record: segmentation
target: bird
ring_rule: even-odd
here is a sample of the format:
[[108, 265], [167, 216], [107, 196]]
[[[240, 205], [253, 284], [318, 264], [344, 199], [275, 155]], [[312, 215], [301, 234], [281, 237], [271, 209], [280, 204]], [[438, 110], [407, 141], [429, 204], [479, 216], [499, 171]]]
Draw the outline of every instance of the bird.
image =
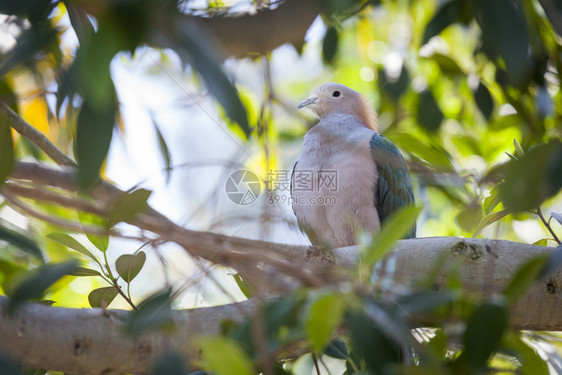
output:
[[[309, 108], [320, 120], [305, 134], [301, 153], [292, 171], [290, 188], [292, 207], [299, 226], [307, 235], [311, 243], [316, 246], [335, 248], [357, 245], [359, 232], [377, 233], [384, 222], [396, 211], [415, 202], [411, 179], [405, 160], [394, 143], [379, 133], [374, 109], [362, 94], [342, 84], [329, 82], [315, 88], [307, 99], [298, 104], [297, 109]], [[406, 238], [416, 237], [416, 225], [410, 228]]]

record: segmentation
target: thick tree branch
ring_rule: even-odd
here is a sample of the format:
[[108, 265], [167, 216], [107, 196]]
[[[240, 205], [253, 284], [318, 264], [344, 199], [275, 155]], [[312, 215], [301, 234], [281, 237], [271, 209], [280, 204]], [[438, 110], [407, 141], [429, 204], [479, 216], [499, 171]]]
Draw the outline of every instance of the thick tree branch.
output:
[[[238, 321], [249, 315], [259, 303], [256, 299], [241, 303], [215, 307], [176, 311], [174, 315], [177, 326], [175, 332], [153, 333], [138, 337], [130, 337], [122, 333], [122, 324], [127, 312], [110, 310], [105, 313], [100, 309], [70, 309], [51, 307], [32, 303], [25, 305], [12, 319], [3, 314], [0, 319], [0, 348], [26, 365], [83, 374], [138, 373], [146, 372], [155, 358], [164, 350], [175, 350], [190, 360], [197, 359], [197, 351], [193, 343], [195, 337], [219, 334], [221, 320], [228, 319]], [[385, 274], [396, 285], [415, 287], [430, 274], [436, 273], [435, 289], [453, 271], [467, 291], [483, 296], [490, 296], [501, 291], [520, 265], [533, 256], [552, 254], [556, 249], [505, 241], [442, 237], [417, 239], [401, 241], [393, 254], [396, 265]], [[536, 284], [511, 307], [511, 323], [514, 328], [533, 330], [562, 330], [562, 271], [558, 270]], [[311, 265], [326, 262], [321, 252], [305, 252], [302, 247], [293, 247], [272, 243], [262, 243], [264, 252], [291, 252], [297, 260], [307, 261]], [[334, 250], [331, 260], [342, 267], [356, 267], [358, 252], [356, 246]], [[413, 326], [441, 324], [451, 317], [434, 315], [410, 316]], [[217, 251], [228, 248], [229, 242], [216, 242]], [[6, 298], [0, 298], [0, 310], [6, 302]]]
[[308, 29], [321, 10], [317, 1], [311, 0], [287, 0], [276, 8], [259, 10], [254, 14], [246, 14], [238, 17], [228, 16], [219, 16], [210, 18], [191, 16], [185, 16], [187, 22], [197, 22], [214, 36], [226, 57], [244, 57], [250, 55], [258, 56], [267, 53], [284, 44], [301, 45], [304, 41], [304, 37]]

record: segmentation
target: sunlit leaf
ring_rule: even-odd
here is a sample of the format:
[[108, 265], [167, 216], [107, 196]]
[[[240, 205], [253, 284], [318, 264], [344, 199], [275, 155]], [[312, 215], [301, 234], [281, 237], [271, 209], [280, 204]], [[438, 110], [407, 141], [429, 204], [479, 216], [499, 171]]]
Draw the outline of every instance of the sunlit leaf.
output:
[[547, 364], [535, 350], [519, 337], [521, 333], [509, 333], [504, 336], [501, 345], [501, 351], [508, 355], [513, 356], [521, 363], [521, 367], [517, 371], [524, 375], [547, 375], [550, 373]]
[[200, 349], [202, 359], [201, 364], [204, 369], [218, 375], [251, 375], [255, 373], [252, 362], [245, 352], [233, 340], [222, 337], [206, 337], [198, 339], [196, 344]]
[[17, 232], [0, 225], [0, 240], [5, 241], [17, 247], [23, 251], [31, 255], [40, 261], [44, 263], [44, 258], [41, 250], [35, 242], [31, 239]]
[[138, 305], [136, 310], [133, 310], [129, 315], [125, 323], [125, 329], [128, 334], [141, 334], [151, 330], [169, 328], [173, 326], [173, 318], [171, 306], [171, 290], [165, 289], [147, 298]]
[[50, 287], [58, 280], [76, 269], [77, 265], [76, 261], [66, 261], [68, 262], [56, 263], [50, 263], [42, 265], [31, 272], [15, 287], [10, 296], [7, 306], [8, 312], [12, 313], [25, 302], [32, 299], [40, 299], [49, 287]]
[[46, 236], [50, 239], [70, 248], [82, 254], [99, 263], [97, 259], [88, 249], [75, 239], [69, 235], [64, 233], [51, 233]]
[[69, 275], [74, 276], [82, 277], [83, 276], [101, 276], [100, 272], [88, 268], [80, 267], [76, 267], [76, 269], [68, 273]]
[[408, 206], [397, 211], [388, 218], [383, 225], [380, 231], [373, 236], [372, 243], [365, 250], [362, 255], [362, 259], [366, 265], [371, 265], [375, 263], [387, 254], [393, 247], [396, 242], [404, 237], [409, 232], [411, 227], [415, 224], [417, 218], [422, 211], [422, 207]]
[[547, 238], [543, 238], [543, 239], [538, 240], [533, 243], [532, 245], [538, 246], [542, 246], [544, 247], [548, 245], [548, 240]]
[[484, 228], [493, 223], [501, 219], [511, 213], [512, 212], [508, 209], [504, 209], [504, 210], [499, 211], [489, 214], [480, 220], [480, 221], [476, 227], [472, 236], [473, 238], [478, 236], [482, 231]]
[[326, 294], [320, 296], [313, 301], [309, 307], [306, 314], [305, 321], [308, 338], [312, 345], [312, 349], [317, 352], [321, 351], [327, 343], [341, 323], [344, 315], [346, 304], [342, 295], [338, 294]]
[[419, 98], [417, 108], [416, 117], [419, 124], [421, 126], [426, 130], [430, 132], [435, 132], [439, 129], [444, 117], [443, 113], [440, 108], [433, 95], [430, 90], [424, 90], [419, 94]]
[[513, 142], [515, 150], [515, 155], [516, 155], [518, 159], [520, 159], [524, 157], [525, 153], [523, 149], [519, 143], [515, 138], [513, 141]]
[[[81, 211], [78, 211], [79, 220], [82, 226], [88, 226], [92, 225], [101, 229], [107, 228], [107, 222], [106, 218], [96, 215]], [[86, 232], [85, 234], [90, 242], [98, 249], [103, 252], [107, 251], [109, 243], [109, 235], [101, 235], [93, 234]]]
[[504, 304], [487, 302], [476, 308], [472, 315], [467, 322], [467, 327], [463, 339], [463, 350], [461, 356], [457, 358], [456, 362], [462, 367], [468, 367], [470, 373], [476, 373], [485, 367], [492, 354], [497, 350], [508, 322], [508, 310]]
[[322, 54], [323, 58], [326, 63], [332, 63], [337, 51], [339, 38], [337, 29], [333, 27], [328, 27], [323, 41], [322, 48]]
[[166, 352], [158, 357], [154, 365], [151, 375], [183, 375], [187, 374], [185, 365], [184, 360], [180, 355], [174, 352]]
[[497, 206], [501, 201], [499, 188], [496, 185], [490, 192], [490, 196], [486, 197], [483, 204], [483, 208], [486, 215], [490, 214]]
[[4, 111], [0, 110], [0, 188], [4, 182], [7, 178], [11, 172], [14, 166], [14, 148], [9, 120], [7, 116]]
[[119, 222], [132, 220], [139, 214], [143, 212], [148, 206], [147, 201], [151, 193], [152, 192], [144, 189], [138, 189], [133, 191], [122, 194], [115, 201], [107, 217], [108, 221], [107, 223], [110, 228]]
[[99, 307], [106, 308], [114, 299], [117, 296], [118, 292], [114, 287], [103, 287], [95, 289], [88, 294], [88, 299], [90, 306], [94, 308]]
[[146, 255], [142, 250], [136, 254], [131, 255], [127, 254], [121, 256], [117, 259], [115, 264], [117, 272], [121, 276], [124, 281], [128, 283], [136, 277], [142, 268], [146, 260]]
[[521, 265], [515, 273], [506, 287], [503, 293], [508, 299], [510, 301], [514, 301], [525, 293], [538, 279], [549, 260], [548, 256], [541, 255], [532, 258]]
[[252, 293], [250, 288], [246, 281], [242, 279], [241, 275], [238, 273], [232, 275], [236, 283], [246, 298], [250, 298], [252, 297]]
[[459, 227], [468, 232], [473, 230], [480, 222], [483, 216], [482, 209], [478, 204], [471, 204], [464, 208], [459, 213], [455, 218], [455, 220], [459, 226]]

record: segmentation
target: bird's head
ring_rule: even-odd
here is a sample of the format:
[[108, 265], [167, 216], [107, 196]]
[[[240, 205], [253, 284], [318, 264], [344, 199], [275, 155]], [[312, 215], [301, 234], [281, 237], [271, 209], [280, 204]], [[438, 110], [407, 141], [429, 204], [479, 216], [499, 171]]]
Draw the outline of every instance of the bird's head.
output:
[[342, 84], [334, 83], [326, 83], [312, 90], [310, 97], [297, 105], [298, 109], [306, 107], [310, 109], [321, 119], [332, 114], [347, 114], [352, 115], [359, 119], [362, 124], [371, 129], [377, 131], [377, 126], [375, 113], [372, 107], [363, 95], [356, 91]]

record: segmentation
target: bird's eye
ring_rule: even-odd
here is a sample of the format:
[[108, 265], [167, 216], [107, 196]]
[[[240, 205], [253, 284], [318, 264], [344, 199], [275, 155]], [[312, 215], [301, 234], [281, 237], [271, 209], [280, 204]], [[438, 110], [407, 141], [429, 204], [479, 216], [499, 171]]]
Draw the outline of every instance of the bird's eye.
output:
[[335, 90], [332, 94], [332, 97], [339, 97], [341, 96], [341, 92], [336, 90], [336, 92]]

